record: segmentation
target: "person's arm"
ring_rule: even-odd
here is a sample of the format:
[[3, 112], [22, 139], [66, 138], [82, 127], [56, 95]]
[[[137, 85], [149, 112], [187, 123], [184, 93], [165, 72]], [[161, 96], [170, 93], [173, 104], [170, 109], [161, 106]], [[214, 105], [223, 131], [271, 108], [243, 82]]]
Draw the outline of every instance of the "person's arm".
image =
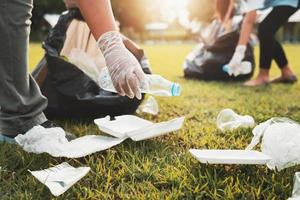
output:
[[227, 11], [224, 18], [223, 24], [227, 25], [229, 22], [233, 13], [232, 13], [234, 9], [234, 0], [230, 0]]
[[93, 34], [96, 39], [100, 38], [101, 35], [107, 32], [112, 31], [118, 31], [112, 11], [111, 4], [109, 0], [78, 0], [78, 7], [79, 7], [82, 14]]
[[239, 40], [238, 45], [247, 45], [248, 41], [249, 43], [250, 36], [253, 30], [254, 25], [256, 21], [256, 17], [257, 17], [256, 11], [252, 11], [248, 13], [247, 13], [244, 19], [241, 29], [240, 37]]
[[239, 41], [234, 54], [231, 60], [228, 65], [232, 67], [240, 66], [238, 65], [241, 63], [245, 56], [245, 54], [247, 47], [248, 41], [249, 43], [250, 36], [253, 30], [254, 25], [256, 21], [256, 11], [252, 11], [248, 13], [247, 13], [245, 17], [242, 25], [241, 30]]
[[123, 42], [121, 34], [118, 31], [112, 10], [110, 0], [78, 0], [78, 6], [80, 9], [83, 16], [96, 40], [98, 41], [98, 44], [104, 56], [108, 70], [110, 74], [113, 84], [118, 93], [123, 96], [126, 95], [131, 98], [138, 97], [136, 98], [141, 99], [141, 90], [140, 92], [141, 85], [145, 85], [145, 76], [142, 70], [138, 61], [133, 55], [125, 46]]

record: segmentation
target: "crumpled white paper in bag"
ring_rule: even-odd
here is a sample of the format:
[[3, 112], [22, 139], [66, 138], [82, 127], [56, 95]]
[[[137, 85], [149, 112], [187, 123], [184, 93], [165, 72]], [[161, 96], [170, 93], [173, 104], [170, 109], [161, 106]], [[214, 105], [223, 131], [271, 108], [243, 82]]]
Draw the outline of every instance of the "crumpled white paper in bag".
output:
[[76, 139], [69, 142], [66, 138], [65, 133], [63, 129], [58, 127], [54, 128], [45, 128], [41, 126], [36, 126], [30, 130], [24, 135], [18, 135], [15, 139], [17, 142], [25, 151], [38, 154], [43, 153], [47, 153], [54, 157], [58, 157], [77, 158], [86, 156], [96, 152], [102, 151], [110, 148], [121, 143], [126, 138], [115, 138], [103, 136], [89, 135], [82, 137]]
[[159, 112], [159, 106], [156, 100], [153, 96], [149, 96], [147, 100], [140, 105], [137, 110], [137, 113], [142, 113], [140, 112], [148, 113], [152, 115], [157, 115]]
[[90, 56], [87, 53], [80, 49], [75, 48], [73, 49], [72, 49], [68, 58], [70, 62], [76, 66], [81, 70], [89, 77], [95, 82], [98, 83], [98, 80], [100, 76], [100, 70], [97, 66], [96, 61]]
[[43, 184], [46, 185], [54, 196], [58, 196], [62, 194], [66, 191], [77, 182], [81, 179], [90, 171], [90, 167], [83, 167], [75, 168], [68, 164], [68, 163], [64, 162], [64, 163], [48, 169], [37, 171], [33, 171], [27, 170]]
[[217, 127], [222, 131], [226, 131], [228, 130], [232, 131], [238, 128], [244, 128], [253, 127], [255, 124], [254, 118], [248, 115], [243, 116], [239, 115], [236, 113], [231, 109], [224, 109], [218, 114], [216, 122], [217, 123]]

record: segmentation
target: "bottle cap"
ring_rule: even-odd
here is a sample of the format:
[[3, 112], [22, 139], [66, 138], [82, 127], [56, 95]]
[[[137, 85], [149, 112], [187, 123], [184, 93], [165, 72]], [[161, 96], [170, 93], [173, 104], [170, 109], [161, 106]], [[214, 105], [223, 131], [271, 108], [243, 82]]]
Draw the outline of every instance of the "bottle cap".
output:
[[171, 90], [172, 96], [180, 96], [181, 92], [181, 86], [179, 84], [175, 83], [173, 83], [172, 86]]
[[223, 67], [223, 71], [228, 73], [229, 72], [229, 68], [231, 68], [227, 65], [224, 65]]

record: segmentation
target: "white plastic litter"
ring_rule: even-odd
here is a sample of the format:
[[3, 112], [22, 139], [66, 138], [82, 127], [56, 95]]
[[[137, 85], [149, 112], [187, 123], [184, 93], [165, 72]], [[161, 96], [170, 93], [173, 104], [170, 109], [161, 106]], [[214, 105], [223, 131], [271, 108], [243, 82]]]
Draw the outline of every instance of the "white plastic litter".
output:
[[300, 172], [296, 172], [295, 174], [294, 181], [294, 186], [292, 194], [292, 197], [287, 200], [300, 200]]
[[228, 65], [224, 65], [223, 67], [223, 71], [228, 73], [231, 77], [232, 75], [236, 77], [240, 75], [250, 74], [252, 70], [252, 64], [250, 62], [246, 61], [244, 61], [232, 66]]
[[262, 153], [257, 151], [237, 150], [204, 150], [190, 149], [190, 153], [198, 160], [202, 163], [215, 164], [250, 164], [261, 165], [265, 164], [272, 159], [268, 156]]
[[24, 135], [18, 135], [15, 139], [17, 142], [25, 151], [39, 154], [40, 153], [48, 153], [54, 157], [58, 157], [77, 158], [86, 156], [96, 152], [102, 151], [110, 148], [123, 142], [124, 138], [115, 138], [103, 136], [89, 135], [73, 140], [69, 142], [66, 138], [64, 130], [61, 128], [51, 128], [47, 129], [41, 126], [36, 126], [30, 130]]
[[147, 100], [143, 103], [141, 104], [137, 110], [137, 113], [142, 113], [140, 112], [148, 113], [152, 115], [157, 115], [159, 112], [159, 106], [156, 100], [153, 96], [149, 96]]
[[51, 168], [39, 171], [33, 171], [27, 170], [43, 184], [47, 186], [50, 190], [53, 195], [57, 197], [58, 196], [62, 194], [66, 191], [77, 182], [81, 179], [90, 171], [90, 167], [85, 167], [75, 168], [68, 164], [68, 163], [65, 162], [61, 164]]
[[259, 142], [262, 137], [261, 148], [261, 152], [271, 157], [272, 159], [267, 165], [270, 169], [274, 169], [281, 170], [295, 165], [300, 164], [300, 126], [298, 123], [287, 118], [273, 118], [260, 124], [254, 128], [253, 133], [254, 137], [253, 137], [252, 141], [247, 148], [247, 150], [252, 150]]
[[96, 62], [94, 59], [85, 52], [83, 50], [74, 48], [75, 49], [72, 49], [68, 58], [71, 63], [75, 65], [88, 76], [95, 82], [98, 83], [100, 75], [100, 67], [97, 67]]
[[135, 141], [139, 141], [148, 139], [164, 135], [171, 132], [178, 130], [182, 127], [184, 121], [184, 117], [176, 118], [172, 120], [166, 122], [156, 123], [131, 115], [122, 115], [124, 116], [119, 116], [114, 119], [116, 120], [110, 120], [110, 117], [108, 116], [104, 118], [98, 119], [95, 120], [95, 124], [99, 127], [100, 130], [115, 137], [120, 138], [124, 138], [128, 137]]
[[[141, 92], [157, 96], [180, 96], [181, 92], [181, 86], [177, 83], [172, 82], [168, 80], [157, 74], [145, 74], [145, 84], [142, 84], [140, 87]], [[103, 89], [107, 91], [114, 92], [116, 93], [116, 89], [114, 87], [108, 68], [104, 68], [100, 73], [99, 81], [99, 86]]]
[[230, 130], [231, 131], [238, 128], [246, 128], [255, 126], [255, 123], [254, 118], [248, 115], [243, 116], [239, 115], [236, 113], [231, 109], [224, 109], [218, 114], [216, 122], [217, 123], [217, 127], [222, 131]]

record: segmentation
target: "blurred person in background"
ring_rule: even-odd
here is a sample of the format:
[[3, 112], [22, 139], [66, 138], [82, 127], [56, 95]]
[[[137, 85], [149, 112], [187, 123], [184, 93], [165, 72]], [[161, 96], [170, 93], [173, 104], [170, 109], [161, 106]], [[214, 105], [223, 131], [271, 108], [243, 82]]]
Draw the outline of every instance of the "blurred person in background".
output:
[[[28, 71], [28, 54], [30, 27], [31, 21], [30, 21], [33, 4], [33, 0], [1, 0], [0, 3], [0, 89], [0, 140], [9, 142], [13, 138], [19, 134], [23, 134], [36, 125], [41, 125], [46, 128], [51, 128], [57, 126], [52, 122], [47, 120], [43, 112], [47, 106], [47, 100], [41, 93], [37, 84]], [[112, 11], [110, 0], [65, 0], [68, 7], [78, 6], [82, 14], [90, 28], [104, 56], [106, 64], [112, 79], [114, 86], [120, 95], [141, 99], [140, 85], [144, 82], [144, 74], [136, 58], [127, 49], [123, 43], [121, 34], [119, 33]]]
[[215, 14], [217, 19], [219, 20], [226, 30], [227, 31], [229, 31], [231, 26], [231, 21], [234, 14], [234, 4], [235, 4], [234, 0], [216, 0], [215, 5]]
[[[294, 14], [299, 8], [299, 0], [266, 0], [263, 8], [268, 8], [273, 7], [273, 9], [259, 25], [258, 30], [258, 35], [260, 43], [260, 55], [259, 64], [260, 70], [258, 76], [253, 80], [251, 80], [245, 83], [246, 86], [255, 86], [264, 85], [270, 83], [295, 83], [297, 80], [297, 78], [290, 67], [285, 53], [281, 44], [275, 39], [275, 35], [279, 28], [283, 26], [288, 20], [290, 16]], [[228, 65], [233, 66], [238, 65], [243, 59], [245, 55], [246, 48], [246, 44], [248, 43], [253, 27], [256, 21], [256, 10], [252, 10], [246, 14], [242, 26], [241, 33], [239, 42], [235, 52], [231, 60]], [[281, 71], [281, 76], [271, 81], [269, 79], [269, 74], [273, 58], [279, 67]]]

